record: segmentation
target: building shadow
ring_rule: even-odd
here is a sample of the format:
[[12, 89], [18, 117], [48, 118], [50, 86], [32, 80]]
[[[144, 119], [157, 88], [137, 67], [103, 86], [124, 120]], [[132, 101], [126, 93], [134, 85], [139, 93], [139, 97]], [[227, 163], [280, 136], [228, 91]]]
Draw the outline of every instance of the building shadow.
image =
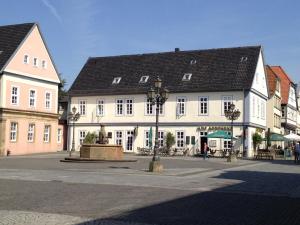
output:
[[79, 225], [104, 224], [148, 224], [171, 225], [285, 225], [300, 225], [300, 174], [284, 173], [253, 172], [249, 171], [228, 171], [214, 178], [225, 180], [240, 180], [238, 184], [231, 185], [211, 191], [203, 192], [140, 208], [133, 210], [108, 218], [95, 219]]

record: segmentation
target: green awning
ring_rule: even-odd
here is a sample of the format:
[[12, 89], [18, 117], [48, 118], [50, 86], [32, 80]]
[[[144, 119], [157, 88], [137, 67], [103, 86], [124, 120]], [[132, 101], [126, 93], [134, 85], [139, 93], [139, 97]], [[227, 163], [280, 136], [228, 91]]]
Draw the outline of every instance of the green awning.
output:
[[[280, 134], [273, 133], [269, 135], [269, 141], [290, 141], [282, 135]], [[267, 141], [267, 137], [266, 136], [263, 140]]]
[[[227, 139], [231, 139], [231, 135], [227, 133], [229, 132], [227, 131], [222, 130], [218, 130], [214, 132], [207, 135], [206, 137], [209, 138], [220, 138]], [[235, 139], [237, 138], [232, 138]]]

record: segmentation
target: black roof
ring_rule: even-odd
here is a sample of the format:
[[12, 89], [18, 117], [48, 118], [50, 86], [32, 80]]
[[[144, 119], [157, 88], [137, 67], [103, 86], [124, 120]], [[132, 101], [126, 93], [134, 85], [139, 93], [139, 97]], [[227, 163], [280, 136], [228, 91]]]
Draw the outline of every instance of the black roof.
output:
[[[237, 90], [250, 89], [255, 73], [261, 46], [251, 46], [247, 47], [225, 48], [216, 49], [187, 51], [177, 51], [173, 52], [157, 53], [103, 57], [97, 57], [89, 58], [69, 90], [69, 95], [73, 96], [96, 95], [131, 94], [146, 93], [149, 88], [154, 85], [154, 80], [158, 76], [162, 79], [163, 83], [171, 92], [192, 92], [215, 91], [233, 91]], [[184, 73], [192, 73], [191, 81], [182, 81]], [[141, 76], [149, 76], [148, 82], [144, 84], [139, 83]], [[112, 84], [113, 77], [122, 77], [120, 84]], [[196, 60], [196, 63], [191, 63], [192, 60]]]
[[10, 25], [4, 26], [0, 26], [0, 71], [15, 51], [26, 36], [31, 29], [33, 27], [34, 23], [26, 23], [22, 24]]

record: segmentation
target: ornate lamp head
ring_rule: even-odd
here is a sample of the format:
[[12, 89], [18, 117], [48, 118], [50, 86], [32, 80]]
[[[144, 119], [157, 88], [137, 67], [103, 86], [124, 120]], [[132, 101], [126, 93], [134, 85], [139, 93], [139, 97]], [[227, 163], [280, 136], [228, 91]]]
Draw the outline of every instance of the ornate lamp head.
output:
[[155, 81], [155, 87], [157, 88], [161, 88], [162, 82], [162, 81], [158, 76], [157, 79]]

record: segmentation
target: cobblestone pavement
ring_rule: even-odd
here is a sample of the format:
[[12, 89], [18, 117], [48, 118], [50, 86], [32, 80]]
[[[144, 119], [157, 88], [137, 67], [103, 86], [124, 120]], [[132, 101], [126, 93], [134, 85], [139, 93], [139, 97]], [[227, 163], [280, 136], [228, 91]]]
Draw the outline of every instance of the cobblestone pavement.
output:
[[[187, 225], [191, 224], [232, 225], [255, 225], [266, 224], [275, 225], [279, 224], [296, 225], [300, 224], [300, 165], [295, 165], [290, 161], [257, 161], [241, 160], [236, 164], [226, 163], [224, 159], [211, 159], [206, 161], [196, 158], [167, 158], [161, 160], [166, 168], [163, 174], [153, 174], [146, 171], [150, 157], [138, 157], [137, 163], [60, 163], [59, 159], [65, 155], [60, 153], [47, 155], [19, 156], [0, 159], [0, 224], [110, 224], [114, 225], [141, 224]], [[135, 158], [135, 156], [125, 156], [129, 158]]]

